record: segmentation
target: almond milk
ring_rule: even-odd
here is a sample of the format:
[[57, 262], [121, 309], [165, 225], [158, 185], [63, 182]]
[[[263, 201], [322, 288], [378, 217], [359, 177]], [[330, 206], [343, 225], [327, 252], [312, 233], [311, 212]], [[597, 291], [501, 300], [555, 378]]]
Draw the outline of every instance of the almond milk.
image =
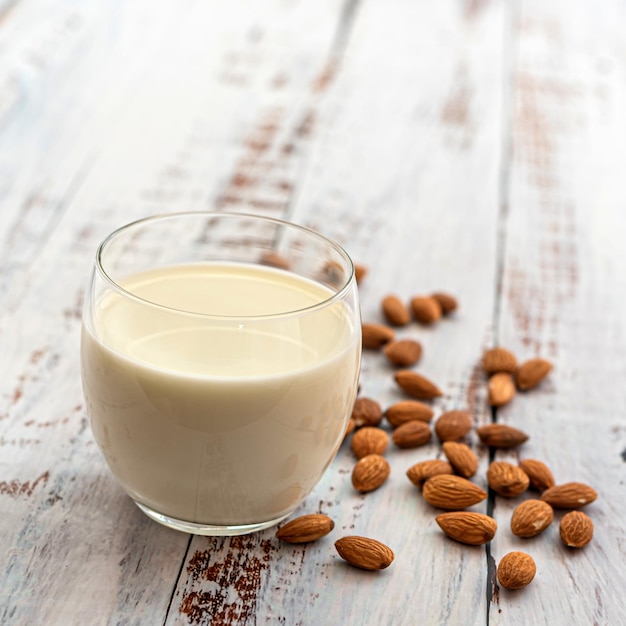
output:
[[[135, 501], [160, 514], [188, 522], [221, 526], [255, 524], [277, 519], [291, 512], [314, 487], [339, 447], [354, 400], [359, 367], [360, 331], [342, 300], [318, 306], [333, 295], [328, 288], [285, 271], [249, 265], [203, 264], [168, 267], [129, 277], [119, 284], [133, 296], [112, 290], [94, 304], [90, 322], [84, 323], [82, 335], [83, 385], [94, 436], [115, 476]], [[284, 311], [300, 311], [277, 319], [276, 314]]]

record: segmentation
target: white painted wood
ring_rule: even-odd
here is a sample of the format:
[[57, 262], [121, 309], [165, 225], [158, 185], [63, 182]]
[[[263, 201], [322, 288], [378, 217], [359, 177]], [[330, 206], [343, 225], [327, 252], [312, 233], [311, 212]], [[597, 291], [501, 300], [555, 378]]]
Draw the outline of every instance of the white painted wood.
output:
[[[623, 623], [624, 497], [624, 396], [618, 384], [624, 331], [623, 221], [620, 167], [623, 162], [625, 48], [617, 26], [625, 19], [619, 2], [607, 0], [597, 12], [581, 3], [436, 2], [229, 1], [164, 3], [21, 0], [0, 7], [0, 624], [485, 624]], [[279, 544], [272, 530], [237, 539], [190, 538], [147, 521], [114, 483], [91, 437], [79, 390], [78, 335], [82, 297], [97, 243], [115, 226], [151, 212], [210, 209], [252, 211], [295, 219], [337, 239], [369, 272], [361, 287], [363, 318], [380, 322], [379, 299], [392, 291], [404, 298], [442, 288], [459, 296], [460, 312], [430, 330], [413, 324], [398, 333], [422, 340], [425, 354], [416, 369], [434, 379], [446, 393], [435, 409], [470, 408], [477, 425], [492, 420], [478, 363], [483, 348], [499, 341], [521, 356], [544, 355], [556, 364], [547, 383], [498, 412], [498, 420], [521, 426], [532, 435], [519, 454], [546, 459], [559, 479], [593, 483], [601, 497], [587, 509], [596, 524], [596, 539], [574, 556], [559, 545], [556, 525], [531, 543], [514, 540], [507, 529], [512, 504], [497, 498], [473, 508], [493, 511], [500, 528], [490, 548], [496, 562], [507, 550], [530, 546], [540, 569], [531, 587], [516, 593], [496, 588], [489, 551], [446, 540], [433, 521], [436, 514], [403, 475], [410, 463], [441, 454], [436, 440], [415, 451], [388, 450], [393, 475], [383, 489], [360, 497], [349, 485], [354, 458], [345, 443], [326, 476], [300, 510], [328, 512], [337, 522], [334, 533], [316, 544], [292, 547]], [[343, 565], [331, 545], [337, 537], [356, 532], [387, 542], [398, 555], [389, 570], [371, 575]], [[381, 354], [364, 354], [361, 392], [387, 405], [402, 397]], [[488, 453], [472, 433], [468, 438], [481, 460], [475, 482], [484, 487]]]

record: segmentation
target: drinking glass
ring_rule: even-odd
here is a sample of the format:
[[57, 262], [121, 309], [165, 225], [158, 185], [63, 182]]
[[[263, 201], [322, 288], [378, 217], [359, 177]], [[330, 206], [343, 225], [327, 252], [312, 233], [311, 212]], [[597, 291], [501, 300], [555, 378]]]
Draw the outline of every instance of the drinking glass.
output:
[[312, 230], [280, 220], [244, 214], [198, 212], [153, 216], [126, 225], [109, 235], [98, 248], [84, 310], [81, 340], [81, 367], [84, 394], [93, 435], [113, 475], [139, 508], [154, 520], [178, 530], [205, 535], [238, 535], [270, 527], [291, 514], [318, 482], [340, 447], [355, 398], [361, 357], [361, 327], [354, 267], [348, 255], [340, 246]]

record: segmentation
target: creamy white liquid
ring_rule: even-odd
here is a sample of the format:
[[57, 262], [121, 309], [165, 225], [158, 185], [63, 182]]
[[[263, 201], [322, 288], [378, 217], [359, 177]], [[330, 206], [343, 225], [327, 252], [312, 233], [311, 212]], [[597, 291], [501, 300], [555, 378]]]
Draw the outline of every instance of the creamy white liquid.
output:
[[93, 322], [83, 326], [82, 343], [83, 384], [93, 433], [114, 474], [132, 498], [159, 513], [185, 521], [217, 525], [254, 524], [278, 518], [294, 509], [316, 484], [340, 445], [354, 399], [359, 363], [359, 333], [343, 302], [279, 319], [270, 316], [280, 311], [300, 310], [321, 302], [333, 294], [325, 287], [280, 270], [248, 265], [207, 264], [170, 267], [130, 277], [120, 284], [138, 299], [111, 292], [94, 304]]

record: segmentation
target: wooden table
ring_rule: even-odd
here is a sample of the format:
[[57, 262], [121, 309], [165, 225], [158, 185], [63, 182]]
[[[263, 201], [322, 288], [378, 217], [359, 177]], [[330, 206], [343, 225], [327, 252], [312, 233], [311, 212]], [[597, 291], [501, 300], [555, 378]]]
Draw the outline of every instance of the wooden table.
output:
[[[623, 380], [626, 367], [626, 69], [626, 6], [617, 0], [523, 1], [301, 0], [143, 1], [0, 0], [0, 623], [13, 625], [178, 624], [392, 625], [445, 624], [625, 624], [626, 402]], [[351, 486], [352, 453], [347, 443], [298, 513], [324, 511], [336, 521], [334, 534], [303, 547], [280, 544], [271, 530], [235, 539], [211, 539], [174, 532], [146, 519], [114, 482], [92, 438], [82, 397], [78, 354], [81, 308], [97, 243], [114, 228], [140, 216], [176, 210], [247, 211], [295, 220], [338, 240], [369, 272], [360, 287], [363, 321], [381, 322], [380, 298], [392, 292], [404, 299], [444, 289], [459, 297], [460, 311], [430, 328], [411, 323], [397, 334], [421, 340], [425, 352], [417, 368], [445, 391], [433, 405], [436, 417], [447, 409], [469, 409], [477, 427], [495, 420], [527, 431], [530, 440], [514, 451], [494, 453], [497, 459], [539, 458], [548, 463], [558, 482], [579, 481], [594, 486], [599, 498], [585, 509], [595, 524], [594, 541], [579, 551], [561, 545], [557, 522], [535, 539], [515, 538], [508, 525], [517, 502], [493, 495], [473, 509], [491, 514], [500, 526], [489, 546], [468, 547], [446, 538], [433, 520], [437, 514], [404, 475], [413, 462], [442, 456], [438, 439], [414, 450], [388, 449], [391, 477], [381, 489], [361, 496]], [[510, 348], [520, 360], [541, 355], [555, 366], [542, 385], [492, 413], [486, 399], [487, 380], [479, 365], [483, 350], [496, 344]], [[333, 540], [352, 533], [380, 539], [397, 553], [393, 565], [380, 573], [366, 573], [344, 564], [334, 551]], [[362, 359], [362, 392], [385, 407], [404, 398], [383, 355], [367, 351]], [[537, 561], [536, 579], [524, 590], [508, 591], [497, 584], [495, 565], [510, 550], [525, 550]], [[484, 487], [490, 454], [473, 432], [466, 438], [481, 461], [473, 481]]]

